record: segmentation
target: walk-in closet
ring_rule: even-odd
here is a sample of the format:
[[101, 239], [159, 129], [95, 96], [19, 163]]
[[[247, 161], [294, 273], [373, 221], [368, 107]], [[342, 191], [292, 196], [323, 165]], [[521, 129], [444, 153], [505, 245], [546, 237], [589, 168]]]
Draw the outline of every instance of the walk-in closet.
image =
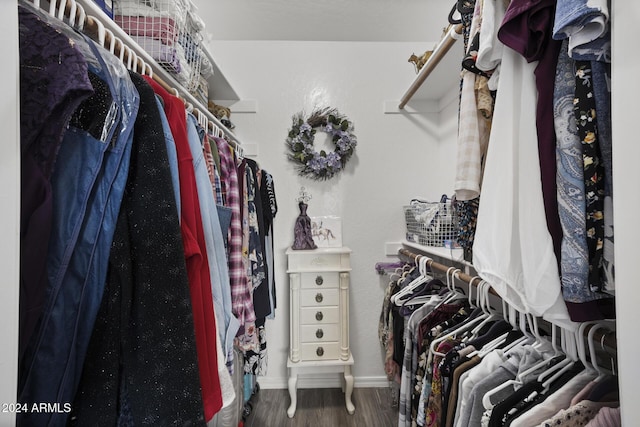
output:
[[397, 0], [8, 0], [0, 2], [4, 88], [0, 111], [4, 142], [0, 144], [0, 269], [4, 279], [0, 291], [0, 426], [207, 426], [211, 427], [350, 426], [640, 426], [636, 395], [640, 290], [636, 284], [640, 232], [634, 219], [640, 203], [634, 184], [640, 150], [635, 142], [636, 59], [630, 31], [640, 19], [640, 5], [619, 0]]

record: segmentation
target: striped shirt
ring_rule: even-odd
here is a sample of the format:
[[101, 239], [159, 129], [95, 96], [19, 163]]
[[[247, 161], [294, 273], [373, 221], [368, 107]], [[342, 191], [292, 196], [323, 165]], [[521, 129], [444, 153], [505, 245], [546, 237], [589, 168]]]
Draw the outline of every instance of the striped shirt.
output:
[[241, 222], [240, 199], [237, 170], [235, 160], [229, 146], [225, 140], [218, 138], [214, 138], [217, 145], [221, 163], [220, 177], [226, 198], [226, 206], [232, 209], [231, 223], [229, 231], [229, 270], [232, 304], [232, 311], [242, 326], [256, 321], [253, 305], [252, 295], [248, 280], [246, 267], [243, 261], [242, 247], [243, 241], [243, 232]]

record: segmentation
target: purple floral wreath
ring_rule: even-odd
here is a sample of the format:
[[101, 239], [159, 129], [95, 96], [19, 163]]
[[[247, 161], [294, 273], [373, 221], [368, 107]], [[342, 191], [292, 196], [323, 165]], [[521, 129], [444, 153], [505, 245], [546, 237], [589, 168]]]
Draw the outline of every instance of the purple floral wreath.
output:
[[[296, 163], [299, 175], [318, 180], [325, 180], [331, 178], [344, 169], [347, 162], [352, 155], [357, 144], [357, 140], [353, 132], [353, 124], [335, 109], [331, 108], [326, 108], [321, 110], [315, 110], [306, 120], [301, 112], [292, 117], [293, 124], [286, 141], [288, 150], [288, 159]], [[319, 152], [314, 149], [313, 143], [317, 129], [329, 134], [335, 146], [335, 150], [328, 153], [323, 150]]]

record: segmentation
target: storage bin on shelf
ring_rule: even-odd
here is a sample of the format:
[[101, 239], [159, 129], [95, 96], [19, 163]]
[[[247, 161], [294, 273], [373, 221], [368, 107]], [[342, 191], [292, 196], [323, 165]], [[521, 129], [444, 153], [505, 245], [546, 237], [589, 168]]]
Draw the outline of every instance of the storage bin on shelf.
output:
[[178, 83], [194, 95], [204, 92], [201, 79], [201, 72], [212, 71], [211, 67], [203, 52], [202, 47], [204, 24], [195, 12], [195, 6], [188, 0], [116, 0], [114, 4], [114, 21], [160, 65], [172, 75]]
[[445, 196], [438, 202], [428, 202], [415, 199], [408, 205], [403, 207], [406, 225], [406, 240], [426, 246], [435, 246], [439, 247], [446, 246], [451, 248], [456, 247], [456, 241], [458, 229], [458, 222], [450, 199]]

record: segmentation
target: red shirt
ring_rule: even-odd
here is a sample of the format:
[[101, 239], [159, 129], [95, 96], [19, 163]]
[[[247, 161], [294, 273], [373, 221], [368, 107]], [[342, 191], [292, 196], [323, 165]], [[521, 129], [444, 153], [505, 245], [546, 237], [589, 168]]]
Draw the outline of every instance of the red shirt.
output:
[[196, 341], [197, 353], [205, 417], [208, 422], [222, 408], [222, 397], [218, 373], [218, 365], [216, 349], [216, 328], [212, 293], [207, 255], [192, 157], [187, 134], [185, 109], [182, 101], [169, 93], [157, 83], [148, 77], [144, 76], [157, 94], [163, 98], [165, 111], [177, 150], [181, 203], [181, 229], [192, 304]]

